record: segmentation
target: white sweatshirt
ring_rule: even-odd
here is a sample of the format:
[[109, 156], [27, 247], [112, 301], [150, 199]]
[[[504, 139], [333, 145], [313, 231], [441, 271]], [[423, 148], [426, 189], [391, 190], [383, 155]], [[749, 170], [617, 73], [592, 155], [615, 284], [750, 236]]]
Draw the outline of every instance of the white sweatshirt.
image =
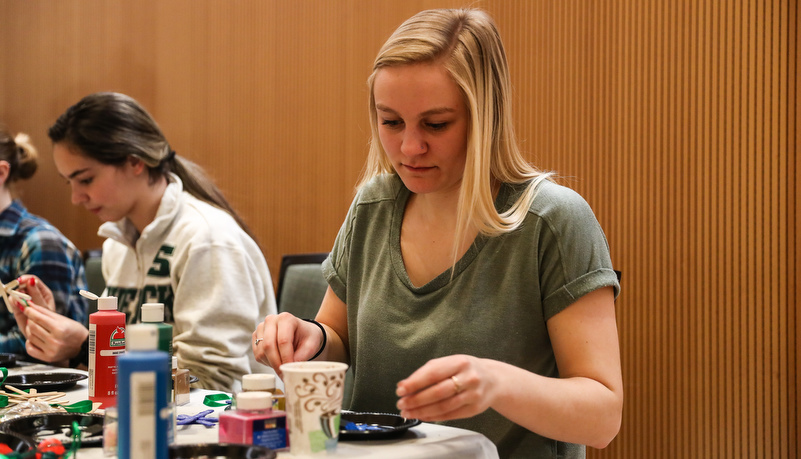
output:
[[184, 192], [180, 178], [171, 174], [156, 217], [139, 236], [128, 219], [103, 224], [98, 231], [99, 236], [109, 238], [103, 243], [102, 270], [107, 285], [105, 295], [118, 297], [119, 310], [126, 313], [128, 323], [139, 323], [141, 303], [160, 302], [165, 304], [165, 322], [173, 324], [173, 353], [178, 356], [178, 365], [199, 378], [198, 387], [232, 392], [238, 389], [243, 374], [273, 371], [254, 360], [250, 339], [258, 323], [268, 314], [276, 314], [276, 306], [271, 277], [266, 261], [258, 245], [243, 231], [229, 214]]

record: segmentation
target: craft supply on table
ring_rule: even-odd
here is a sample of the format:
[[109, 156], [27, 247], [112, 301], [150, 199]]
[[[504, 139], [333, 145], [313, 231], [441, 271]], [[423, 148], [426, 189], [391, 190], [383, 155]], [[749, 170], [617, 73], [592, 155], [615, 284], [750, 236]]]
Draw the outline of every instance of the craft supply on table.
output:
[[173, 426], [171, 410], [169, 403], [169, 388], [172, 380], [171, 376], [170, 359], [167, 353], [158, 349], [158, 328], [152, 324], [138, 324], [127, 327], [126, 346], [126, 353], [117, 357], [118, 369], [119, 393], [117, 410], [118, 414], [118, 459], [137, 459], [141, 458], [168, 459], [168, 445], [173, 441]]
[[2, 296], [4, 302], [9, 312], [13, 315], [15, 310], [14, 299], [18, 300], [27, 307], [28, 303], [31, 299], [30, 295], [14, 290], [20, 285], [18, 279], [15, 279], [6, 284], [2, 284], [0, 288], [0, 296]]
[[190, 397], [190, 377], [189, 370], [178, 368], [178, 360], [177, 356], [172, 356], [172, 398], [172, 402], [176, 405], [180, 406], [189, 403]]
[[210, 414], [214, 413], [213, 409], [208, 410], [204, 410], [200, 412], [193, 415], [189, 415], [183, 414], [178, 415], [176, 419], [176, 425], [184, 425], [197, 424], [202, 425], [208, 427], [213, 427], [220, 420], [215, 417], [209, 417]]
[[241, 392], [236, 395], [236, 408], [229, 411], [222, 411], [219, 416], [219, 443], [234, 443], [263, 446], [276, 450], [286, 449], [288, 436], [285, 411], [272, 410], [272, 398], [270, 393], [257, 391]]
[[155, 325], [158, 330], [158, 349], [167, 353], [172, 359], [173, 353], [173, 326], [164, 322], [164, 303], [144, 303], [141, 307], [141, 322]]
[[94, 405], [88, 400], [66, 405], [69, 401], [66, 397], [66, 393], [59, 391], [50, 391], [40, 392], [33, 387], [26, 391], [5, 382], [9, 379], [6, 367], [0, 367], [3, 378], [0, 382], [0, 410], [0, 421], [7, 421], [17, 417], [40, 413], [63, 412], [75, 412], [84, 413], [91, 412], [97, 409], [100, 404]]
[[275, 375], [264, 373], [256, 373], [252, 374], [247, 374], [242, 377], [242, 392], [257, 391], [262, 391], [271, 393], [273, 400], [273, 409], [278, 410], [285, 411], [285, 396], [282, 390], [276, 388]]
[[99, 297], [93, 293], [81, 290], [80, 295], [98, 302], [98, 311], [89, 315], [89, 362], [88, 366], [89, 380], [89, 399], [95, 402], [100, 402], [104, 409], [116, 405], [118, 391], [117, 382], [117, 357], [125, 352], [126, 319], [125, 314], [117, 310], [117, 298], [112, 296], [106, 297]]

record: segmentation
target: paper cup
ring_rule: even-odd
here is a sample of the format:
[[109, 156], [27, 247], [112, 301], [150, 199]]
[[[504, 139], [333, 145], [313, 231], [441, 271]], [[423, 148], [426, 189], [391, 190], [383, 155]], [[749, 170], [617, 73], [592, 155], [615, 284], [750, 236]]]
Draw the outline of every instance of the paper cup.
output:
[[308, 455], [335, 451], [338, 439], [340, 419], [344, 390], [345, 375], [348, 365], [344, 363], [319, 361], [297, 362], [281, 365], [286, 398], [287, 427], [289, 436], [290, 454], [295, 455]]

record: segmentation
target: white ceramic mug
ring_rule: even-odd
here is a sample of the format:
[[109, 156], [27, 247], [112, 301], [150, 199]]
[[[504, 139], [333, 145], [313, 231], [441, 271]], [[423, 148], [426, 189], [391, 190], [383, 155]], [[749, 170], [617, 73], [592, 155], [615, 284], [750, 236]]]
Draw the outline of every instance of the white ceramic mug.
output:
[[344, 392], [345, 375], [348, 368], [346, 363], [321, 361], [286, 363], [280, 367], [285, 387], [287, 422], [291, 455], [307, 455], [329, 451], [335, 451], [339, 433], [340, 417]]

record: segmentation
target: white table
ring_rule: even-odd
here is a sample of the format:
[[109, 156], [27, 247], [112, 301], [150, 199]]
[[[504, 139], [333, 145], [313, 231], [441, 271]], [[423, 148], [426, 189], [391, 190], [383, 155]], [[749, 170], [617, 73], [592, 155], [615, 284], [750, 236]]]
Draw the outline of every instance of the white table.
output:
[[[495, 445], [484, 436], [472, 431], [428, 423], [422, 423], [396, 438], [383, 440], [359, 441], [342, 441], [338, 443], [336, 454], [323, 455], [323, 457], [350, 458], [412, 459], [416, 458], [425, 459], [433, 458], [454, 459], [474, 458], [479, 459], [496, 459], [498, 455]], [[194, 424], [187, 426], [177, 426], [175, 432], [175, 442], [179, 444], [209, 443], [218, 442], [218, 426], [208, 428], [201, 425]], [[177, 414], [191, 415], [207, 409], [214, 409], [216, 413], [222, 411], [224, 407], [211, 408], [202, 404], [206, 395], [221, 393], [200, 389], [192, 389], [190, 393], [190, 402], [186, 405], [176, 407]], [[82, 380], [66, 391], [69, 404], [88, 399], [88, 380]], [[72, 369], [59, 369], [45, 365], [31, 365], [9, 368], [9, 374], [55, 371], [84, 372]], [[101, 448], [86, 448], [80, 450], [79, 458], [84, 459], [98, 459], [105, 458]], [[278, 452], [278, 457], [286, 459], [298, 457], [287, 452]], [[209, 416], [216, 416], [215, 412]]]

